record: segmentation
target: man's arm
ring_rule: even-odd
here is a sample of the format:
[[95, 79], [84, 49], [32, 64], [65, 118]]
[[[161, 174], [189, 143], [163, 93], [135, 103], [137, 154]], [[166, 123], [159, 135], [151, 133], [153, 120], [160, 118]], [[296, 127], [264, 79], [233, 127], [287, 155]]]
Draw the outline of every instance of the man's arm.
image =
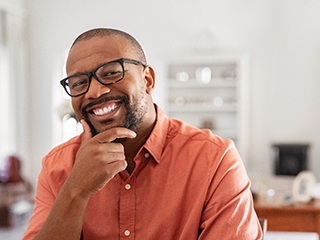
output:
[[48, 239], [46, 240], [55, 239], [75, 239], [79, 240], [80, 238], [86, 207], [88, 203], [89, 198], [82, 197], [73, 189], [69, 187], [69, 184], [65, 183], [61, 189], [56, 199], [49, 215], [43, 226], [39, 232], [34, 239]]
[[[116, 128], [110, 129], [92, 137], [90, 129], [86, 122], [82, 121], [84, 132], [82, 135], [82, 143], [77, 153], [74, 165], [68, 177], [61, 188], [54, 202], [47, 218], [40, 230], [35, 237], [36, 240], [43, 239], [47, 240], [60, 239], [66, 239], [70, 240], [75, 239], [79, 240], [84, 219], [86, 209], [88, 202], [92, 195], [101, 189], [119, 172], [124, 171], [127, 165], [125, 158], [124, 149], [121, 143], [112, 143], [112, 141], [118, 138], [135, 138], [135, 133], [130, 130], [123, 128]], [[51, 203], [47, 203], [45, 199], [37, 199], [38, 204], [44, 205], [43, 209], [35, 207], [39, 216], [48, 213], [40, 211], [46, 211]], [[35, 219], [31, 219], [30, 224], [37, 224]], [[24, 239], [30, 239], [34, 236], [26, 235]]]
[[258, 219], [253, 207], [252, 195], [250, 189], [250, 182], [241, 159], [233, 143], [227, 146], [225, 150], [220, 155], [219, 165], [212, 169], [212, 174], [210, 183], [208, 189], [207, 198], [201, 221], [199, 240], [216, 239], [249, 239], [251, 240], [262, 239], [262, 234]]

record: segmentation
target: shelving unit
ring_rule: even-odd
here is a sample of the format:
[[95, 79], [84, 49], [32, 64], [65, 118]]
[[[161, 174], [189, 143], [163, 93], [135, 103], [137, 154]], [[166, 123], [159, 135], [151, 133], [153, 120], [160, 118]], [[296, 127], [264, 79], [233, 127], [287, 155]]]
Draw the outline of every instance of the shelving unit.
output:
[[249, 135], [248, 128], [248, 100], [249, 92], [248, 61], [247, 57], [212, 56], [210, 57], [196, 57], [171, 60], [168, 64], [168, 105], [168, 113], [170, 117], [180, 119], [200, 128], [206, 128], [211, 130], [216, 134], [224, 138], [229, 138], [234, 141], [245, 162]]

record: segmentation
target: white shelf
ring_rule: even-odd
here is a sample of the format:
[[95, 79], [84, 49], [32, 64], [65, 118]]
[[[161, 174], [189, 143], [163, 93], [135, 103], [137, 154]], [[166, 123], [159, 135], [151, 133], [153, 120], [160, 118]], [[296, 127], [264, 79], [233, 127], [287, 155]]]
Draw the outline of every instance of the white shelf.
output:
[[215, 78], [217, 79], [211, 79], [213, 80], [209, 83], [203, 83], [194, 79], [190, 79], [186, 82], [181, 82], [175, 79], [169, 79], [169, 87], [174, 89], [175, 88], [180, 88], [178, 89], [185, 88], [207, 88], [205, 89], [212, 88], [233, 88], [237, 87], [238, 84], [236, 80], [230, 80], [219, 78]]
[[225, 104], [221, 106], [215, 106], [212, 104], [186, 104], [182, 106], [178, 106], [175, 104], [169, 104], [169, 112], [187, 112], [193, 114], [191, 113], [200, 112], [235, 112], [239, 110], [235, 104]]
[[248, 142], [248, 125], [247, 116], [248, 116], [246, 99], [249, 95], [247, 90], [248, 78], [247, 62], [246, 57], [215, 57], [213, 56], [208, 58], [194, 57], [173, 60], [168, 63], [168, 76], [167, 80], [168, 102], [168, 115], [179, 119], [201, 128], [211, 128], [213, 133], [222, 137], [234, 140], [239, 151], [245, 161]]

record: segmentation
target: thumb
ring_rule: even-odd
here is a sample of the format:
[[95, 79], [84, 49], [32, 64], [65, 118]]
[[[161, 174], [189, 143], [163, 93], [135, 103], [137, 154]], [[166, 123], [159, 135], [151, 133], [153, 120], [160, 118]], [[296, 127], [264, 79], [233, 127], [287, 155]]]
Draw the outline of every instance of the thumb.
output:
[[87, 141], [92, 138], [92, 135], [90, 127], [87, 122], [83, 119], [81, 119], [80, 122], [82, 125], [83, 129], [82, 138], [81, 137], [82, 143], [83, 143]]

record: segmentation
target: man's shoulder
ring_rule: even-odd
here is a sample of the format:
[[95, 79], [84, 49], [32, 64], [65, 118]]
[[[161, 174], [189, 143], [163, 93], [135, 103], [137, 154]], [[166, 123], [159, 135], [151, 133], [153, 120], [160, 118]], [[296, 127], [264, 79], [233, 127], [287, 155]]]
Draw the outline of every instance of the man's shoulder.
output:
[[224, 139], [218, 135], [215, 134], [212, 130], [208, 129], [201, 129], [199, 128], [182, 121], [175, 119], [170, 119], [170, 121], [168, 135], [169, 138], [184, 138], [189, 141], [202, 141], [214, 144], [218, 146], [226, 145], [225, 144], [225, 143], [231, 141], [229, 140]]
[[67, 157], [74, 156], [76, 156], [75, 155], [79, 148], [81, 143], [81, 135], [74, 137], [67, 141], [63, 143], [58, 145], [51, 150], [45, 157], [45, 159], [54, 159], [58, 157], [61, 158], [61, 156]]
[[77, 136], [53, 148], [42, 160], [42, 168], [39, 176], [39, 180], [43, 185], [50, 186], [52, 192], [56, 195], [70, 172], [74, 164], [76, 154], [80, 146], [81, 142], [81, 137]]

